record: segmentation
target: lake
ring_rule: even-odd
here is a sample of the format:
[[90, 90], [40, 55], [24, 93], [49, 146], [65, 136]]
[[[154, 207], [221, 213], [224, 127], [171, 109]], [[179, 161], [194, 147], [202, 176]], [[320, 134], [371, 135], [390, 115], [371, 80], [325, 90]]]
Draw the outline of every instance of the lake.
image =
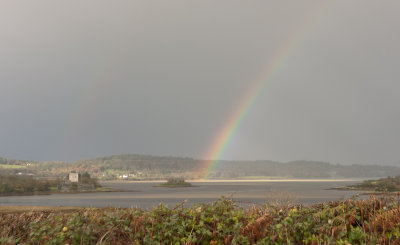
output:
[[101, 183], [103, 186], [126, 190], [128, 192], [106, 192], [74, 194], [59, 194], [28, 196], [18, 196], [0, 197], [0, 206], [65, 206], [104, 207], [108, 206], [121, 207], [131, 207], [150, 208], [161, 203], [166, 204], [170, 207], [174, 207], [176, 204], [186, 201], [185, 205], [190, 205], [194, 203], [206, 203], [218, 200], [221, 196], [230, 197], [239, 205], [245, 206], [254, 204], [261, 205], [267, 202], [283, 202], [287, 201], [299, 203], [307, 205], [322, 202], [332, 201], [349, 198], [361, 192], [358, 191], [328, 190], [332, 188], [356, 183], [361, 181], [333, 181], [245, 181], [235, 182], [231, 181], [213, 182], [192, 182], [193, 187], [173, 188], [153, 187], [160, 183], [152, 182], [105, 182]]

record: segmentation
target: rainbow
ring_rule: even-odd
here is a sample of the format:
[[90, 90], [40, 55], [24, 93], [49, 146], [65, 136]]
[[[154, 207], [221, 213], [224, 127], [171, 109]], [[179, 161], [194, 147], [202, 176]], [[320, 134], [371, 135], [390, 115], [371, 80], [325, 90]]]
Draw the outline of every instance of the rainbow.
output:
[[228, 119], [218, 132], [209, 149], [203, 157], [204, 160], [199, 170], [199, 174], [200, 178], [207, 179], [210, 173], [216, 166], [230, 144], [235, 135], [253, 106], [257, 101], [261, 93], [271, 77], [275, 74], [290, 55], [296, 46], [300, 42], [316, 21], [322, 14], [327, 7], [328, 1], [322, 1], [312, 9], [311, 14], [308, 15], [303, 22], [287, 39], [280, 47], [265, 66], [265, 68], [258, 77], [251, 85], [234, 109]]

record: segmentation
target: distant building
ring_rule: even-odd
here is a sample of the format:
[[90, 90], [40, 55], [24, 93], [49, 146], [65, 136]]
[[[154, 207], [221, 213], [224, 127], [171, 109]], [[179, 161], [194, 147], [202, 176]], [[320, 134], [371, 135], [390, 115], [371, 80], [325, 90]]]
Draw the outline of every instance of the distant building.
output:
[[78, 173], [69, 173], [69, 180], [70, 182], [74, 182], [78, 183], [79, 177]]
[[128, 177], [128, 175], [125, 174], [117, 176], [122, 179], [127, 179]]

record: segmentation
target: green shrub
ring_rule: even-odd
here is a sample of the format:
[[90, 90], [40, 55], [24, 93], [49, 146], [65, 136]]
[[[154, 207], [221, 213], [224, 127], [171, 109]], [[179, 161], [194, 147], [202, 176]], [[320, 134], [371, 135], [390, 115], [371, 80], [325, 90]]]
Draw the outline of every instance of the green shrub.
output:
[[295, 205], [252, 207], [244, 208], [236, 205], [232, 200], [223, 198], [213, 203], [207, 204], [198, 204], [185, 208], [183, 203], [171, 208], [161, 204], [148, 211], [135, 208], [123, 209], [117, 208], [81, 209], [72, 213], [66, 212], [45, 211], [39, 212], [0, 214], [0, 242], [6, 244], [215, 244], [347, 244], [398, 244], [400, 240], [400, 209], [397, 202], [388, 198], [384, 199], [352, 200], [333, 202], [308, 206]]

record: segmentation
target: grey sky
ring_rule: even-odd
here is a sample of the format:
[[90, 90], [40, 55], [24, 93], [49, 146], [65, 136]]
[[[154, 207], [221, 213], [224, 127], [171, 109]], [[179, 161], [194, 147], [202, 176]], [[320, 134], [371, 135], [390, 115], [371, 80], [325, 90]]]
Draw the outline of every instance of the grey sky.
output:
[[[0, 2], [0, 156], [36, 160], [72, 160], [89, 157], [123, 153], [138, 153], [183, 156], [202, 158], [240, 99], [263, 70], [274, 54], [300, 27], [304, 20], [313, 15], [321, 1], [190, 1], [186, 0], [146, 1], [93, 0], [89, 1], [19, 1], [8, 0]], [[400, 96], [400, 68], [400, 32], [399, 1], [345, 0], [331, 2], [299, 38], [295, 47], [275, 74], [270, 77], [260, 97], [251, 109], [223, 157], [225, 159], [266, 159], [286, 161], [300, 159], [329, 161], [334, 163], [387, 164], [400, 164]]]

